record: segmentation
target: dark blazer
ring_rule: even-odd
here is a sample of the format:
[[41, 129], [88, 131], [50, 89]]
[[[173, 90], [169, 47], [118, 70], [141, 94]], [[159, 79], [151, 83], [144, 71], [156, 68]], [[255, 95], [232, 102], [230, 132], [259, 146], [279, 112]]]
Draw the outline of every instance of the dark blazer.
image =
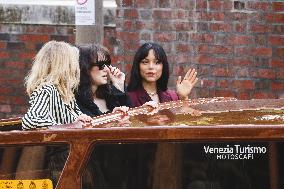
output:
[[[132, 107], [137, 107], [142, 105], [147, 102], [152, 100], [150, 96], [148, 94], [143, 87], [142, 87], [134, 91], [128, 92], [128, 94], [130, 98]], [[166, 102], [179, 100], [178, 96], [175, 91], [171, 90], [167, 90], [165, 91], [158, 91], [158, 94], [160, 102]]]
[[[107, 113], [111, 112], [115, 107], [124, 106], [131, 106], [131, 103], [129, 98], [127, 94], [119, 90], [113, 86], [111, 86], [111, 91], [110, 93], [105, 95], [106, 104], [107, 108], [111, 111], [107, 112]], [[79, 93], [76, 96], [76, 100], [79, 108], [82, 112], [83, 113], [88, 115], [92, 117], [98, 116], [103, 114], [99, 109], [97, 105], [94, 103], [92, 99], [90, 99]]]

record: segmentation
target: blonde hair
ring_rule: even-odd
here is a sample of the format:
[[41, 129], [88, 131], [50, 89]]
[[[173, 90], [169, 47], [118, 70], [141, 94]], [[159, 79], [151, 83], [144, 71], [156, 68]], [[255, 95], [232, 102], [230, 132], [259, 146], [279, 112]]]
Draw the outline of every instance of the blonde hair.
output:
[[35, 57], [31, 70], [25, 79], [25, 84], [27, 89], [27, 93], [30, 95], [35, 89], [39, 88], [44, 85], [52, 84], [56, 86], [64, 102], [69, 103], [74, 97], [74, 92], [77, 88], [79, 84], [80, 75], [79, 62], [79, 50], [75, 47], [68, 44], [69, 43], [54, 41], [50, 41], [45, 44], [40, 50]]

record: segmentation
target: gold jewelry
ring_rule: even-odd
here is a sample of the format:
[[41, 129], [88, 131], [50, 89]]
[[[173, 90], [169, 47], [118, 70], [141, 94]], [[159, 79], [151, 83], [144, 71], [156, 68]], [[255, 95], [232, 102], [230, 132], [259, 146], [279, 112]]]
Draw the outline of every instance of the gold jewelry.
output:
[[149, 96], [153, 96], [157, 94], [157, 92], [147, 92]]

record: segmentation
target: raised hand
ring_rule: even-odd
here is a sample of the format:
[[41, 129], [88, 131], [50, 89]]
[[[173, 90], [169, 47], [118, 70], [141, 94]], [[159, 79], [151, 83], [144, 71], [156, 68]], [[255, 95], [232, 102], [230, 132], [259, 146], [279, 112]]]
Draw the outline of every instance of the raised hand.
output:
[[117, 68], [112, 66], [107, 66], [109, 67], [106, 67], [107, 72], [110, 79], [115, 87], [119, 90], [123, 92], [124, 92], [124, 88], [125, 74], [122, 72]]
[[183, 100], [187, 100], [190, 93], [192, 89], [198, 80], [197, 75], [197, 73], [195, 69], [189, 69], [187, 73], [185, 75], [184, 79], [182, 80], [181, 76], [179, 76], [176, 83], [176, 87], [177, 93], [180, 99]]

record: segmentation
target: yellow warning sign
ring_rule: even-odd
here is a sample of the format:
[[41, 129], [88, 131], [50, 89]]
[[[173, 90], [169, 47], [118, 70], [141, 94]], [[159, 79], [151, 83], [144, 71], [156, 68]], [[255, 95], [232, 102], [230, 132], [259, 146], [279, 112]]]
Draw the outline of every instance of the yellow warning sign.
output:
[[49, 179], [41, 179], [37, 180], [0, 180], [0, 189], [53, 189], [52, 181]]

